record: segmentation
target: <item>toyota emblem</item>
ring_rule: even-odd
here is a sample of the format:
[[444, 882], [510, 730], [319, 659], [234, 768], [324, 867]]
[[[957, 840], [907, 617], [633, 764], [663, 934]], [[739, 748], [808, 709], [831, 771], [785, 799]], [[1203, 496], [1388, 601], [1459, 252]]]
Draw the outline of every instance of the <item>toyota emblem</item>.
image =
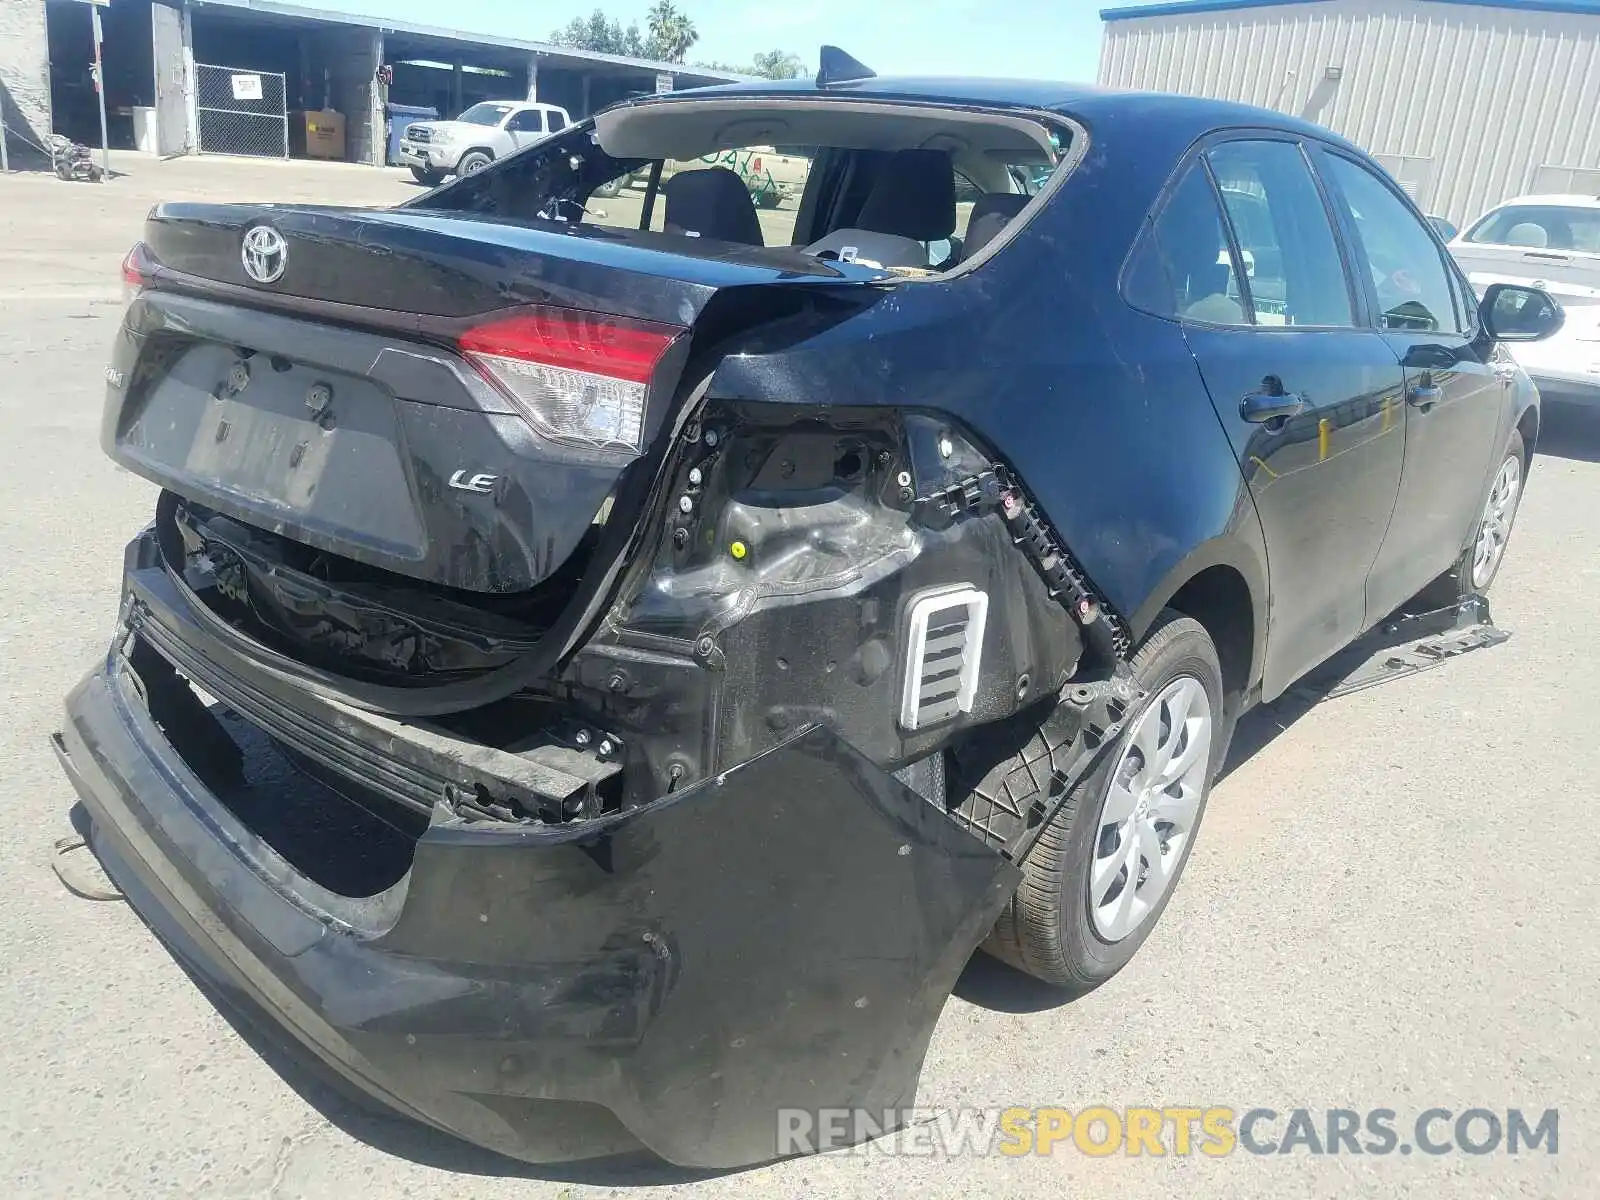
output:
[[278, 231], [270, 226], [259, 225], [248, 229], [244, 235], [241, 248], [241, 258], [246, 275], [256, 283], [269, 284], [278, 280], [284, 273], [287, 261], [287, 245]]

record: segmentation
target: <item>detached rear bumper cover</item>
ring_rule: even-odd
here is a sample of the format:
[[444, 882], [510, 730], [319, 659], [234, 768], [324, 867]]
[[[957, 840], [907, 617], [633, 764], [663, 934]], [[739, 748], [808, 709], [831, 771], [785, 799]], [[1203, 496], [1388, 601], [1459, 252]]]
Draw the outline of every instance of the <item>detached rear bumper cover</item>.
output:
[[1019, 881], [1017, 869], [825, 730], [812, 729], [747, 763], [615, 820], [536, 828], [436, 821], [421, 839], [408, 877], [368, 903], [359, 922], [318, 909], [318, 890], [212, 798], [154, 724], [127, 669], [115, 654], [72, 693], [57, 750], [93, 821], [92, 846], [143, 917], [197, 971], [228, 993], [241, 994], [351, 1083], [393, 1108], [501, 1153], [536, 1161], [614, 1152], [638, 1142], [678, 1165], [715, 1169], [775, 1158], [780, 1108], [852, 1107], [879, 1114], [911, 1106], [929, 1035], [957, 974]]

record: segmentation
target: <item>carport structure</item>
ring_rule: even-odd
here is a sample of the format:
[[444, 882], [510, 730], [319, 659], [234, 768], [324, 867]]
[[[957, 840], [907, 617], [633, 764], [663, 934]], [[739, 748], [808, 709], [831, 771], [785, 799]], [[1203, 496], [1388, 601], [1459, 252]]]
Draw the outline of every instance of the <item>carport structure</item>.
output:
[[161, 154], [222, 153], [286, 158], [299, 150], [306, 113], [333, 108], [344, 118], [343, 160], [382, 165], [386, 158], [386, 121], [390, 104], [432, 108], [449, 117], [480, 99], [528, 98], [561, 105], [578, 118], [629, 95], [733, 81], [741, 76], [665, 63], [587, 52], [533, 41], [342, 14], [271, 0], [118, 0], [121, 8], [148, 11], [148, 21], [129, 21], [150, 33], [153, 101], [157, 148]]

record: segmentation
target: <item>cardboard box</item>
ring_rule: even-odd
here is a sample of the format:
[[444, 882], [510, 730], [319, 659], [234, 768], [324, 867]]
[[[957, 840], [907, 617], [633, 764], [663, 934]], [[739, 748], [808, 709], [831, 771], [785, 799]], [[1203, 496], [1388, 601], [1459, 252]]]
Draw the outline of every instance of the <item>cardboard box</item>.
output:
[[332, 110], [292, 112], [290, 119], [291, 152], [299, 157], [330, 160], [345, 160], [346, 154], [345, 115]]

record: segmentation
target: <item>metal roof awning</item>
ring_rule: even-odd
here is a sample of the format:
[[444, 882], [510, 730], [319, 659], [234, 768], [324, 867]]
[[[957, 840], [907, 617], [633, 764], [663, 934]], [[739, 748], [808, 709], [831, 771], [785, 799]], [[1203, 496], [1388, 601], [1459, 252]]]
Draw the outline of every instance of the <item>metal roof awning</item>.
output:
[[197, 11], [209, 8], [246, 13], [277, 23], [301, 22], [377, 30], [404, 40], [408, 52], [432, 51], [437, 53], [513, 51], [538, 57], [543, 65], [580, 71], [610, 68], [613, 73], [635, 73], [641, 75], [669, 74], [680, 81], [709, 84], [745, 81], [754, 77], [692, 66], [575, 49], [539, 41], [486, 34], [346, 13], [338, 13], [275, 0], [184, 0], [188, 7]]

